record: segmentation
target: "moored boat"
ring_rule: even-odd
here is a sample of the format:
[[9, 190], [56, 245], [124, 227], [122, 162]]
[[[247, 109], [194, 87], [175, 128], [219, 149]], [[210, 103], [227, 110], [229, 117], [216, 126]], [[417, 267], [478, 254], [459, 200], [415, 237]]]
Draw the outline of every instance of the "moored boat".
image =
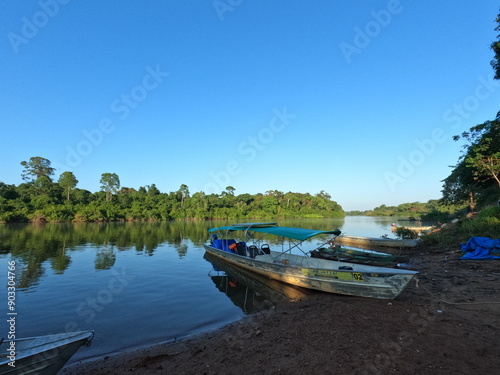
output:
[[340, 235], [334, 239], [335, 243], [336, 244], [357, 247], [368, 248], [372, 247], [375, 248], [382, 247], [405, 248], [412, 248], [418, 245], [420, 239], [396, 239], [382, 238], [366, 237], [356, 236]]
[[367, 250], [355, 249], [337, 246], [329, 248], [321, 248], [311, 251], [311, 256], [317, 258], [341, 261], [386, 267], [395, 267], [402, 264], [406, 264], [409, 260], [409, 256], [405, 255], [396, 255]]
[[89, 345], [94, 335], [93, 331], [82, 331], [24, 338], [10, 340], [5, 338], [0, 344], [0, 374], [17, 375], [26, 374], [49, 375], [55, 375], [66, 363], [75, 352], [83, 345]]
[[[305, 241], [313, 237], [317, 238], [327, 236], [318, 247], [322, 247], [332, 239], [331, 237], [340, 235], [340, 230], [327, 231], [299, 228], [281, 227], [274, 223], [246, 223], [208, 229], [212, 235], [210, 243], [205, 245], [205, 251], [229, 263], [261, 275], [296, 286], [333, 293], [365, 297], [385, 299], [392, 299], [398, 296], [418, 272], [409, 270], [373, 266], [347, 262], [314, 258], [306, 255], [310, 252], [303, 250]], [[268, 244], [267, 235], [272, 235], [280, 239], [282, 244], [272, 245], [282, 250], [276, 251]], [[245, 241], [236, 242], [235, 233], [241, 234]], [[301, 252], [300, 256], [292, 252]]]
[[415, 226], [411, 227], [405, 226], [393, 226], [390, 228], [394, 231], [395, 231], [399, 228], [402, 228], [413, 231], [418, 233], [423, 232], [429, 231], [435, 228], [434, 226]]

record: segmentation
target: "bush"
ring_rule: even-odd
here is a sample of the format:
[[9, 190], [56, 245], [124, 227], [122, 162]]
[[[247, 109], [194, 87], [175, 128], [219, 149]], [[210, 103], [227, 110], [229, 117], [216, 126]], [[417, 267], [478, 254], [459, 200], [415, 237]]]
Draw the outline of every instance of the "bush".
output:
[[422, 236], [422, 240], [425, 245], [434, 245], [458, 247], [460, 243], [465, 243], [472, 237], [486, 237], [494, 239], [500, 239], [500, 207], [487, 207], [480, 211], [476, 218], [471, 220], [465, 219], [460, 221], [455, 224], [449, 224], [441, 228], [441, 230]]
[[396, 236], [402, 239], [413, 239], [418, 238], [418, 233], [410, 229], [403, 226], [404, 227], [397, 227], [395, 231]]

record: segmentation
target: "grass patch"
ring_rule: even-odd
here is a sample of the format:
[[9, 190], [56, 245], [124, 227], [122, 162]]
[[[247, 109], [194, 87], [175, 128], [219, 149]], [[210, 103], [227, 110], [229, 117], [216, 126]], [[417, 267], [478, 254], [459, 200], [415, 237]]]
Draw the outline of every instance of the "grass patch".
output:
[[424, 245], [434, 247], [439, 246], [444, 248], [453, 247], [458, 248], [461, 243], [466, 243], [472, 237], [486, 237], [496, 239], [500, 239], [500, 207], [487, 207], [480, 211], [476, 218], [471, 220], [467, 219], [463, 219], [454, 224], [449, 224], [439, 230], [429, 234], [423, 235], [421, 238]]

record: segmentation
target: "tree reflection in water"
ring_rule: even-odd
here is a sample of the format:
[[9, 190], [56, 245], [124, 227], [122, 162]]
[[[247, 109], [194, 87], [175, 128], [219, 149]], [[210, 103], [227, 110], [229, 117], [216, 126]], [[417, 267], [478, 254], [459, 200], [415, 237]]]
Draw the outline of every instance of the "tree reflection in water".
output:
[[49, 264], [53, 272], [62, 275], [71, 263], [72, 253], [80, 248], [89, 246], [97, 248], [94, 264], [95, 270], [106, 270], [112, 268], [115, 264], [117, 252], [126, 251], [134, 251], [140, 255], [153, 256], [158, 247], [165, 243], [175, 248], [180, 258], [187, 256], [189, 239], [194, 245], [201, 247], [206, 240], [208, 228], [222, 222], [156, 222], [148, 223], [136, 222], [114, 223], [58, 223], [36, 224], [10, 224], [0, 225], [0, 255], [10, 255], [17, 263], [16, 271], [19, 289], [28, 289], [38, 284], [40, 278], [44, 275]]

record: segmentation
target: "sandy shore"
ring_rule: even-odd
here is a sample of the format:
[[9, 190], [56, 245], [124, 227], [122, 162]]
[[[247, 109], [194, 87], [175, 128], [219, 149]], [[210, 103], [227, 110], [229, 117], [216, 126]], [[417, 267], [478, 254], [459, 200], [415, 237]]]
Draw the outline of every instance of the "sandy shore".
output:
[[117, 374], [323, 374], [497, 374], [500, 363], [500, 261], [473, 261], [459, 260], [461, 253], [455, 250], [446, 252], [432, 253], [419, 251], [414, 256], [416, 270], [421, 271], [417, 279], [395, 300], [376, 300], [314, 292], [297, 301], [284, 303], [217, 330], [171, 343], [96, 359], [70, 364], [60, 371], [59, 375]]

